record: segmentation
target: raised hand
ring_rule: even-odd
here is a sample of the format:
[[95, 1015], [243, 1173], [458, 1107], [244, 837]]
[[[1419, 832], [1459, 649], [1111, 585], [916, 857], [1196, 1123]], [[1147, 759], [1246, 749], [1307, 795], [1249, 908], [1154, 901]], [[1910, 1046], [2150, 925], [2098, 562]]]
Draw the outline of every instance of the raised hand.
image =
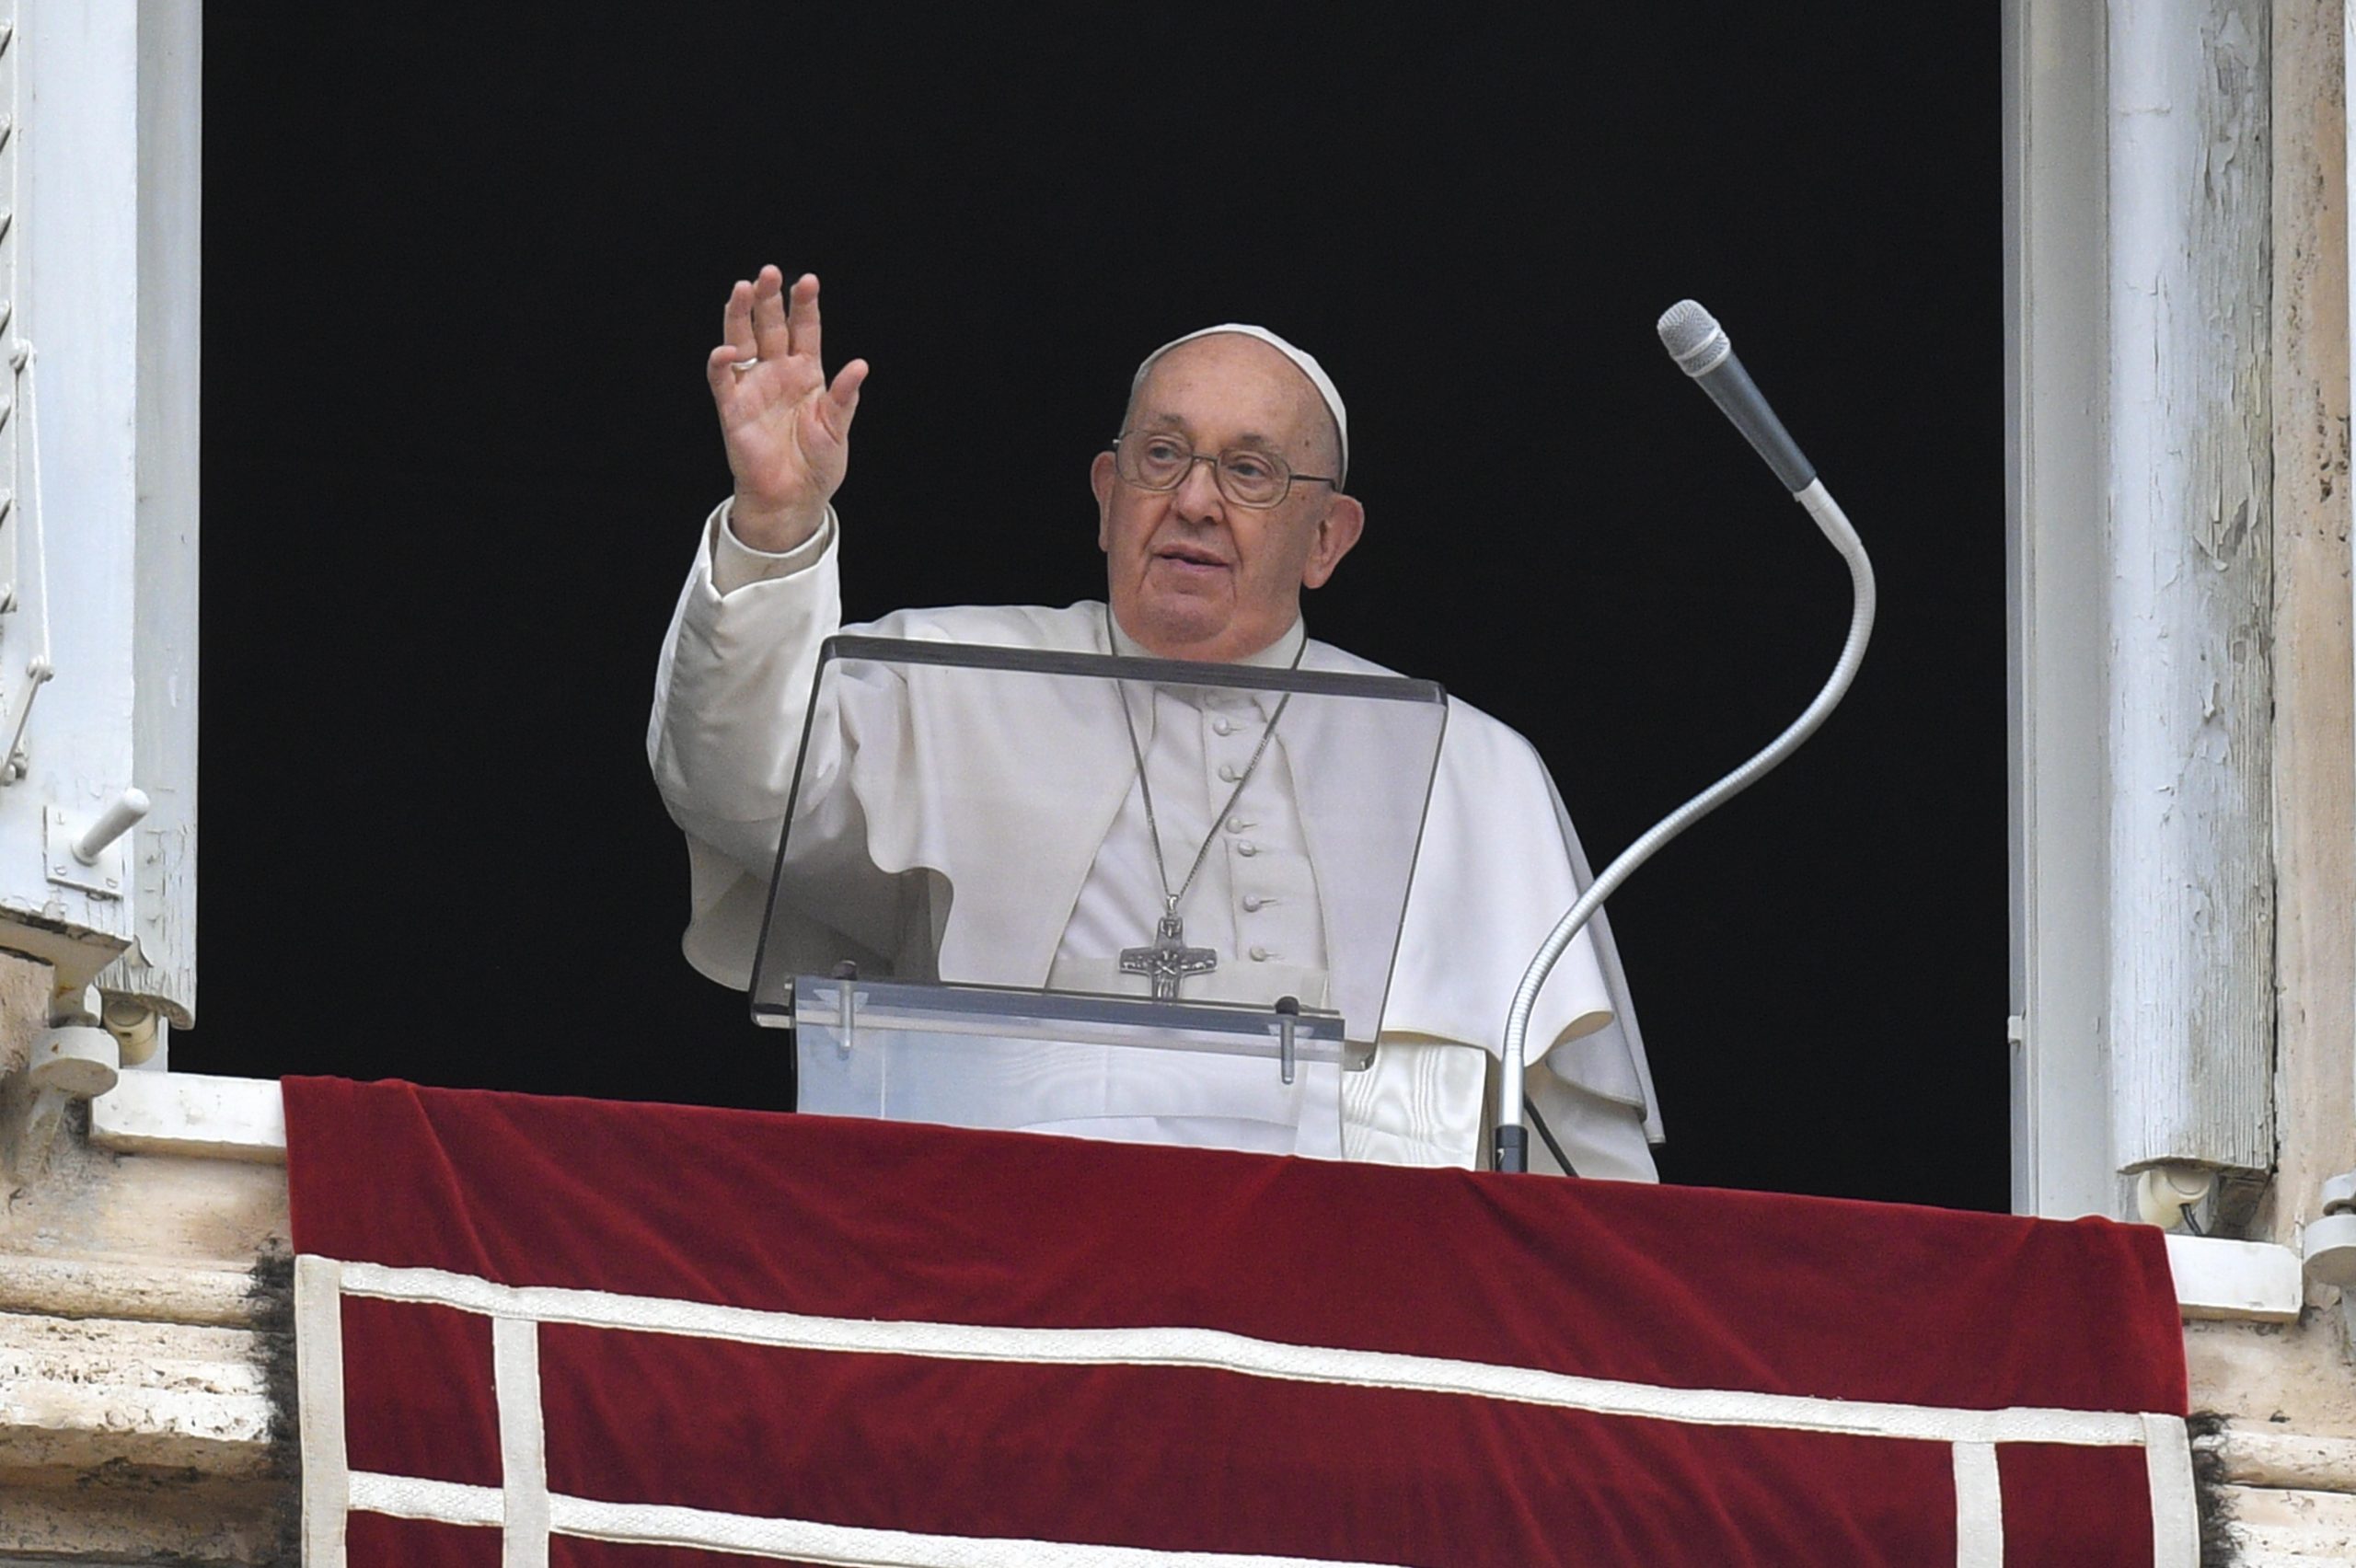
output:
[[847, 471], [848, 435], [869, 365], [853, 359], [828, 384], [822, 365], [818, 278], [805, 273], [788, 291], [777, 267], [763, 266], [755, 281], [735, 282], [724, 309], [724, 341], [709, 354], [707, 371], [735, 486], [731, 523], [739, 539], [756, 549], [781, 552], [803, 542], [816, 531]]

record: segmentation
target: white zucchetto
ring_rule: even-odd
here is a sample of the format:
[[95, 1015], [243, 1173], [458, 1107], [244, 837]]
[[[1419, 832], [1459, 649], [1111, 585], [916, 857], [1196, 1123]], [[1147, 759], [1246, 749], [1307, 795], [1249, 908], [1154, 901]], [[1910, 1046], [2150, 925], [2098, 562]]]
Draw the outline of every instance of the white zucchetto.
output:
[[1348, 431], [1346, 410], [1337, 388], [1316, 358], [1266, 328], [1250, 324], [1228, 323], [1193, 331], [1159, 347], [1140, 363], [1133, 378], [1130, 397], [1133, 400], [1153, 364], [1170, 351], [1197, 339], [1225, 333], [1250, 337], [1274, 348], [1302, 372], [1318, 392], [1334, 420], [1339, 443], [1340, 459], [1336, 488], [1346, 478], [1348, 457]]

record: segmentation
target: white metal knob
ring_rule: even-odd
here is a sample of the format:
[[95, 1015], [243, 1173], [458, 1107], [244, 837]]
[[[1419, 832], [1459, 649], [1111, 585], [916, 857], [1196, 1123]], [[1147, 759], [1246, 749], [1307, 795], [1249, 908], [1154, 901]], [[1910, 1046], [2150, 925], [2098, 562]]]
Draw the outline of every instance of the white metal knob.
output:
[[29, 1078], [35, 1090], [57, 1091], [74, 1099], [87, 1099], [111, 1090], [119, 1079], [120, 1055], [116, 1039], [102, 1028], [82, 1025], [70, 1025], [48, 1031], [36, 1041]]
[[105, 1000], [101, 1016], [102, 1026], [118, 1043], [123, 1066], [141, 1066], [154, 1057], [158, 1043], [158, 1021], [155, 1010], [141, 1002], [129, 998], [110, 997]]
[[2184, 1165], [2157, 1165], [2145, 1169], [2140, 1175], [2135, 1189], [2139, 1216], [2146, 1223], [2172, 1229], [2182, 1224], [2187, 1212], [2207, 1198], [2216, 1183], [2214, 1172], [2201, 1168]]
[[134, 787], [124, 790], [71, 846], [73, 855], [83, 866], [94, 865], [107, 846], [126, 833], [149, 811], [151, 802], [144, 791]]
[[2336, 1214], [2308, 1222], [2302, 1229], [2302, 1246], [2305, 1270], [2310, 1277], [2346, 1290], [2356, 1289], [2356, 1214]]

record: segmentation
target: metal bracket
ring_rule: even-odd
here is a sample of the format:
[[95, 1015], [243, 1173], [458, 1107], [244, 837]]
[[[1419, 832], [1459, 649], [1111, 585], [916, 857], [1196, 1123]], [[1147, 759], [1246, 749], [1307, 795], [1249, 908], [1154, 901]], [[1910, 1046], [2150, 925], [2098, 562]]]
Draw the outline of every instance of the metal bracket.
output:
[[89, 824], [52, 805], [43, 809], [44, 853], [48, 881], [56, 885], [77, 889], [98, 898], [121, 899], [127, 878], [124, 857], [125, 838], [117, 838], [98, 850], [91, 864], [84, 864], [75, 854], [74, 845]]
[[845, 960], [835, 965], [832, 975], [838, 981], [837, 1051], [839, 1058], [848, 1059], [851, 1054], [857, 1022], [854, 993], [858, 978], [857, 963]]
[[1279, 1039], [1279, 1061], [1281, 1080], [1287, 1087], [1295, 1083], [1297, 1073], [1297, 1049], [1296, 1033], [1301, 1006], [1296, 997], [1287, 996], [1276, 1000], [1275, 1010], [1278, 1019]]
[[26, 672], [26, 684], [18, 697], [14, 713], [7, 726], [6, 746], [0, 746], [0, 788], [24, 777], [28, 769], [24, 741], [33, 705], [40, 687], [53, 676], [53, 669], [47, 658], [37, 657], [29, 662]]

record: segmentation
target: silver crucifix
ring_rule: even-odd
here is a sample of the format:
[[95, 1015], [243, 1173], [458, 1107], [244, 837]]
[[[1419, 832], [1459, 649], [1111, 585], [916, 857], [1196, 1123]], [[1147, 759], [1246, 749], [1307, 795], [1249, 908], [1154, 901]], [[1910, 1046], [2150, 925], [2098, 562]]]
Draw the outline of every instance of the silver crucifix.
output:
[[1177, 999], [1180, 978], [1207, 973], [1218, 967], [1215, 949], [1184, 946], [1182, 918], [1173, 910], [1159, 919], [1156, 940], [1150, 946], [1122, 950], [1119, 955], [1120, 968], [1125, 973], [1149, 974], [1153, 997], [1158, 999]]

